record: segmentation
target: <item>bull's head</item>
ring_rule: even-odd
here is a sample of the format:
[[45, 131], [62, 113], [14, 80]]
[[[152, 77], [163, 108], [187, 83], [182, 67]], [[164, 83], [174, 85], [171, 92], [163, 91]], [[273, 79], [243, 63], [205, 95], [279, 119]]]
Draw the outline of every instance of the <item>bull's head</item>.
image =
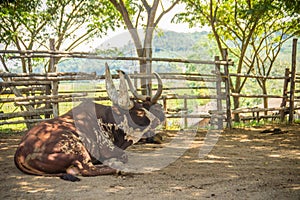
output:
[[[111, 74], [108, 66], [106, 63], [106, 87], [108, 95], [111, 100], [113, 104], [114, 117], [118, 127], [124, 130], [126, 139], [131, 140], [135, 143], [146, 133], [152, 134], [154, 129], [165, 120], [165, 116], [161, 105], [157, 103], [157, 101], [162, 93], [162, 82], [160, 77], [156, 72], [154, 74], [158, 81], [158, 88], [156, 94], [152, 98], [144, 95], [139, 95], [133, 85], [128, 75], [122, 71], [118, 71], [120, 79], [119, 92], [116, 89], [113, 83]], [[126, 82], [127, 82], [130, 89], [135, 98], [134, 100], [129, 98], [128, 90]]]

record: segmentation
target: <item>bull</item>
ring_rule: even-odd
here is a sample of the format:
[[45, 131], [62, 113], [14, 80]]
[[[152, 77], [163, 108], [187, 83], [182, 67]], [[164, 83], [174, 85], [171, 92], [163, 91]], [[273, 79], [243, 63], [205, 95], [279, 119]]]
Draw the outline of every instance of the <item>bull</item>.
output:
[[[14, 158], [15, 165], [24, 173], [35, 175], [50, 176], [55, 176], [70, 181], [80, 181], [77, 175], [86, 176], [94, 176], [114, 174], [119, 173], [119, 169], [111, 166], [103, 164], [108, 160], [115, 160], [121, 163], [127, 163], [127, 157], [124, 150], [131, 145], [139, 141], [143, 135], [153, 133], [155, 128], [164, 121], [165, 117], [162, 107], [157, 102], [162, 92], [162, 81], [158, 74], [154, 73], [158, 81], [158, 88], [156, 94], [151, 98], [143, 95], [139, 95], [132, 84], [128, 75], [121, 71], [118, 71], [120, 81], [119, 92], [115, 88], [108, 65], [106, 63], [105, 80], [106, 88], [108, 96], [112, 102], [112, 106], [107, 106], [86, 100], [63, 115], [40, 123], [33, 127], [25, 134], [17, 148]], [[129, 97], [127, 84], [135, 99]]]

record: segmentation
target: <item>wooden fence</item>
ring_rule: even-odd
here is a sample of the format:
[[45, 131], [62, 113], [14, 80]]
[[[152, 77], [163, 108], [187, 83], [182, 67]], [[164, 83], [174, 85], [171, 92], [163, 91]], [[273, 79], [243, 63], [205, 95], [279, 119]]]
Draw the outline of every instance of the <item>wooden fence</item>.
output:
[[[8, 124], [27, 123], [32, 123], [37, 122], [54, 117], [59, 115], [59, 103], [79, 101], [86, 98], [92, 98], [96, 101], [108, 101], [105, 88], [100, 88], [95, 91], [83, 91], [79, 92], [69, 91], [63, 91], [59, 89], [59, 82], [69, 82], [91, 80], [104, 80], [104, 76], [93, 73], [64, 73], [60, 72], [42, 73], [19, 73], [1, 72], [0, 77], [2, 81], [0, 85], [2, 89], [1, 94], [0, 104], [10, 104], [14, 107], [20, 107], [16, 111], [8, 112], [7, 111], [0, 113], [0, 125]], [[168, 119], [176, 119], [180, 118], [184, 119], [184, 126], [188, 126], [188, 118], [210, 118], [212, 115], [217, 116], [211, 123], [219, 127], [223, 127], [223, 120], [231, 116], [224, 117], [227, 111], [222, 109], [231, 103], [228, 95], [229, 85], [225, 77], [228, 72], [228, 66], [234, 64], [227, 60], [223, 61], [216, 57], [214, 61], [189, 60], [181, 59], [152, 58], [152, 62], [168, 62], [185, 63], [201, 65], [208, 65], [212, 66], [212, 71], [206, 74], [192, 73], [159, 73], [164, 83], [169, 81], [181, 81], [181, 84], [170, 86], [164, 84], [164, 92], [161, 98], [161, 102], [164, 106], [165, 111]], [[119, 57], [114, 58], [110, 57], [103, 57], [92, 54], [51, 51], [0, 51], [0, 54], [8, 53], [21, 54], [18, 56], [12, 56], [11, 59], [17, 59], [24, 58], [28, 59], [38, 57], [50, 57], [50, 66], [52, 57], [65, 57], [95, 59], [108, 60], [139, 60], [143, 59], [147, 60], [147, 58]], [[201, 113], [194, 112], [190, 113], [188, 106], [190, 101], [202, 99], [211, 100], [216, 100], [216, 107], [212, 108], [209, 113]], [[154, 76], [135, 73], [129, 76], [135, 80], [149, 78]], [[185, 82], [210, 83], [212, 86], [197, 86], [191, 87]], [[173, 100], [182, 101], [182, 106], [174, 109], [174, 105]], [[191, 91], [196, 91], [199, 90], [209, 90], [209, 92], [203, 92], [205, 95], [199, 93], [193, 95]], [[93, 97], [89, 97], [89, 93], [97, 94]], [[169, 128], [168, 121], [163, 127]], [[138, 81], [134, 81], [137, 88]], [[7, 98], [3, 98], [6, 94]]]
[[[283, 121], [288, 113], [289, 119], [292, 123], [295, 110], [299, 109], [295, 104], [300, 98], [298, 95], [300, 91], [296, 89], [296, 84], [300, 82], [300, 74], [296, 74], [296, 52], [293, 52], [293, 61], [291, 69], [287, 69], [285, 75], [280, 77], [263, 77], [251, 75], [237, 74], [229, 74], [228, 67], [234, 64], [227, 57], [227, 51], [223, 50], [226, 60], [220, 60], [218, 56], [212, 61], [158, 58], [152, 58], [152, 62], [171, 62], [195, 64], [200, 67], [209, 65], [213, 69], [205, 74], [193, 73], [159, 73], [164, 83], [171, 81], [181, 81], [181, 83], [192, 82], [197, 83], [195, 87], [185, 84], [172, 85], [164, 84], [164, 92], [160, 100], [164, 107], [168, 121], [164, 124], [164, 128], [169, 129], [168, 119], [182, 119], [185, 127], [191, 125], [190, 121], [193, 121], [194, 125], [198, 125], [201, 119], [210, 119], [211, 124], [219, 128], [223, 128], [223, 122], [226, 122], [226, 126], [230, 128], [232, 124], [232, 114], [252, 113], [241, 120], [247, 120], [279, 117]], [[91, 98], [97, 101], [108, 101], [105, 89], [103, 85], [98, 85], [96, 89], [91, 91], [84, 90], [82, 91], [64, 91], [58, 88], [61, 82], [66, 82], [70, 83], [74, 82], [90, 80], [96, 80], [100, 82], [104, 80], [104, 76], [94, 73], [57, 72], [45, 73], [20, 73], [0, 72], [0, 78], [3, 80], [0, 83], [0, 109], [5, 105], [10, 104], [13, 109], [0, 113], [0, 125], [11, 124], [25, 123], [29, 126], [33, 123], [45, 120], [59, 115], [59, 105], [66, 102], [75, 102], [80, 101], [86, 98]], [[255, 95], [235, 94], [230, 92], [229, 78], [237, 76], [251, 78], [280, 79], [284, 82], [282, 95]], [[146, 58], [122, 57], [106, 57], [80, 52], [36, 51], [0, 51], [0, 55], [5, 53], [20, 54], [17, 56], [12, 56], [11, 59], [30, 58], [43, 57], [50, 58], [50, 66], [54, 58], [59, 58], [63, 57], [72, 58], [81, 58], [107, 60], [123, 60], [127, 61], [138, 60], [150, 60]], [[232, 110], [230, 97], [237, 96], [245, 98], [278, 98], [282, 100], [281, 106], [273, 108], [248, 108]], [[200, 100], [206, 103], [210, 101], [214, 102], [213, 106], [207, 109], [205, 113], [201, 112]], [[149, 75], [135, 73], [129, 75], [132, 79], [137, 80], [145, 78], [155, 78]], [[274, 111], [278, 112], [277, 116], [271, 115], [261, 115], [261, 112]], [[196, 101], [196, 109], [188, 108], [192, 101]], [[174, 108], [173, 100], [181, 102], [181, 106]], [[138, 81], [134, 81], [137, 88], [142, 89], [137, 84]], [[54, 70], [56, 66], [51, 66]]]
[[[284, 76], [269, 76], [267, 77], [254, 75], [234, 74], [230, 74], [231, 77], [244, 77], [258, 79], [258, 78], [268, 80], [282, 80], [283, 83], [282, 88], [282, 95], [278, 95], [270, 94], [266, 95], [258, 94], [238, 94], [232, 93], [229, 95], [233, 97], [254, 98], [263, 98], [280, 99], [280, 104], [272, 107], [264, 108], [260, 108], [256, 107], [252, 108], [240, 108], [235, 110], [233, 109], [231, 110], [232, 114], [243, 114], [247, 113], [247, 114], [251, 113], [251, 116], [242, 117], [241, 120], [255, 120], [259, 121], [262, 119], [272, 119], [279, 118], [281, 122], [288, 120], [288, 123], [293, 123], [295, 114], [299, 115], [298, 110], [300, 109], [300, 105], [298, 103], [300, 100], [300, 89], [299, 85], [300, 81], [300, 73], [297, 73], [296, 63], [297, 47], [297, 39], [293, 39], [292, 52], [292, 57], [291, 68], [286, 68]], [[288, 119], [285, 117], [288, 116]]]
[[[53, 81], [68, 81], [70, 84], [72, 81], [85, 80], [104, 80], [104, 76], [98, 76], [94, 74], [74, 73], [51, 73], [46, 75], [44, 74], [19, 74], [2, 72], [0, 75], [3, 79], [6, 77], [10, 77], [11, 81], [0, 82], [0, 87], [2, 87], [2, 96], [7, 95], [7, 98], [0, 98], [0, 104], [6, 104], [11, 103], [15, 107], [21, 107], [32, 108], [25, 111], [21, 111], [22, 109], [16, 112], [0, 113], [0, 125], [8, 124], [29, 123], [39, 122], [52, 117], [59, 113], [57, 109], [59, 103], [80, 101], [84, 99], [90, 98], [96, 101], [105, 101], [109, 100], [106, 94], [105, 88], [99, 88], [98, 90], [84, 91], [59, 91], [57, 95], [54, 95], [47, 92], [51, 86]], [[214, 99], [218, 101], [220, 110], [222, 106], [222, 100], [226, 98], [219, 91], [214, 94], [204, 95], [193, 95], [189, 94], [191, 90], [208, 89], [207, 87], [177, 87], [179, 86], [172, 87], [164, 86], [163, 90], [165, 91], [161, 98], [162, 103], [166, 112], [167, 118], [184, 118], [185, 126], [187, 126], [187, 118], [210, 118], [211, 114], [188, 113], [188, 102], [197, 99]], [[196, 74], [189, 74], [175, 73], [170, 75], [161, 73], [160, 75], [163, 81], [170, 80], [175, 80], [203, 82], [208, 81], [212, 82], [219, 81], [215, 78], [212, 78], [211, 74], [202, 75]], [[184, 102], [181, 108], [174, 109], [168, 106], [168, 102], [173, 100], [181, 100]], [[131, 78], [136, 79], [141, 78], [141, 75], [134, 74], [130, 74]], [[19, 92], [22, 96], [15, 96], [15, 93], [11, 89], [12, 87]], [[177, 94], [173, 92], [179, 90], [186, 92], [183, 94]], [[91, 97], [88, 93], [94, 93], [95, 95]], [[142, 78], [148, 78], [144, 74]], [[210, 87], [211, 91], [216, 87]], [[204, 77], [209, 76], [209, 80]], [[225, 88], [218, 87], [220, 90]], [[19, 120], [10, 120], [16, 118]], [[22, 88], [18, 88], [18, 86], [22, 86]], [[167, 123], [166, 121], [165, 127], [167, 127]], [[25, 119], [20, 119], [21, 116]]]

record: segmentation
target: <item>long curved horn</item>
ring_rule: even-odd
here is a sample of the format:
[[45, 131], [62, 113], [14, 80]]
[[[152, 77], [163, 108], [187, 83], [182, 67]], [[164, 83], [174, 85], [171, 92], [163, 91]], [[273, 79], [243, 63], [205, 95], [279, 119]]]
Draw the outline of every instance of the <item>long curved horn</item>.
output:
[[105, 63], [106, 69], [105, 77], [106, 83], [106, 88], [108, 96], [113, 103], [113, 104], [118, 105], [123, 109], [130, 109], [134, 106], [132, 101], [130, 101], [125, 79], [123, 73], [119, 71], [120, 83], [119, 87], [119, 91], [118, 93], [114, 85], [110, 71], [109, 67], [107, 63]]
[[[137, 92], [137, 91], [133, 85], [131, 81], [131, 80], [127, 74], [123, 72], [127, 81], [128, 85], [130, 89], [130, 90], [135, 97], [136, 98], [143, 101], [146, 101], [147, 97], [148, 96], [143, 95], [139, 95]], [[158, 83], [158, 88], [156, 94], [151, 98], [151, 102], [155, 104], [161, 95], [163, 90], [163, 86], [161, 78], [158, 73], [152, 73], [156, 76]]]
[[120, 83], [119, 88], [119, 93], [118, 104], [121, 108], [125, 109], [129, 109], [133, 108], [134, 105], [132, 101], [131, 101], [129, 96], [127, 87], [126, 82], [124, 76], [125, 73], [119, 70]]
[[125, 76], [125, 78], [127, 81], [128, 85], [130, 89], [130, 90], [136, 99], [143, 100], [141, 101], [146, 101], [147, 96], [142, 95], [138, 94], [137, 90], [136, 89], [133, 85], [131, 81], [131, 80], [127, 74], [123, 72]]
[[154, 103], [156, 103], [159, 98], [161, 95], [163, 90], [163, 86], [161, 78], [158, 73], [154, 72], [156, 73], [152, 73], [156, 76], [158, 82], [158, 86], [156, 94], [151, 98], [151, 102]]
[[117, 105], [118, 103], [118, 93], [116, 89], [112, 80], [112, 78], [109, 67], [107, 63], [105, 63], [106, 70], [105, 77], [106, 90], [109, 98], [113, 103]]

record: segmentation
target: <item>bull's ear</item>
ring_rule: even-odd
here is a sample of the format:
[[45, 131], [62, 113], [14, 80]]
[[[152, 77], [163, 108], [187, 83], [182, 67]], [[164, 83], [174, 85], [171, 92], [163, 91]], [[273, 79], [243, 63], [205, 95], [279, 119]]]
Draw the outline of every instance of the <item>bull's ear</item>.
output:
[[133, 108], [134, 104], [132, 100], [131, 102], [129, 95], [128, 90], [125, 79], [124, 74], [122, 71], [119, 71], [118, 70], [120, 79], [119, 92], [118, 104], [121, 108], [125, 109], [129, 109]]

